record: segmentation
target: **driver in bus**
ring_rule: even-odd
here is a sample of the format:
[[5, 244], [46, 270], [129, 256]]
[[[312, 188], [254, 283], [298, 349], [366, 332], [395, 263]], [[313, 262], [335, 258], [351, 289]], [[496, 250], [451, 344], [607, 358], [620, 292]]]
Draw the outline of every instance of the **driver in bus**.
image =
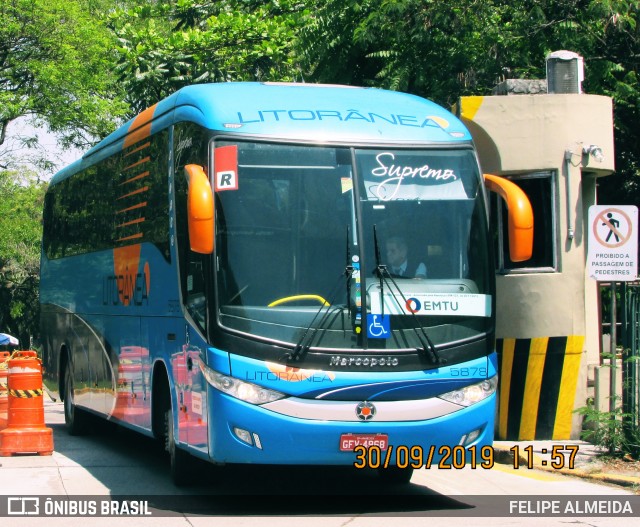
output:
[[387, 267], [392, 277], [414, 278], [421, 279], [426, 278], [427, 273], [426, 265], [422, 262], [416, 261], [408, 256], [408, 246], [406, 242], [402, 237], [396, 236], [388, 238], [386, 244]]

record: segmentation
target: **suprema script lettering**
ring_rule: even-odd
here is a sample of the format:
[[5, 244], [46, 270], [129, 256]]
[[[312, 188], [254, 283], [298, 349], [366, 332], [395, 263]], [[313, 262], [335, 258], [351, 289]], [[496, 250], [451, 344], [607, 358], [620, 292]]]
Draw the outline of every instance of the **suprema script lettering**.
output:
[[[452, 169], [435, 169], [426, 164], [418, 167], [406, 165], [398, 165], [394, 164], [395, 158], [395, 154], [389, 152], [381, 153], [376, 156], [377, 167], [372, 169], [371, 174], [377, 178], [386, 178], [377, 185], [373, 191], [379, 200], [388, 201], [395, 198], [404, 179], [425, 179], [444, 183], [446, 182], [455, 181], [459, 178]], [[389, 195], [389, 187], [393, 191]]]

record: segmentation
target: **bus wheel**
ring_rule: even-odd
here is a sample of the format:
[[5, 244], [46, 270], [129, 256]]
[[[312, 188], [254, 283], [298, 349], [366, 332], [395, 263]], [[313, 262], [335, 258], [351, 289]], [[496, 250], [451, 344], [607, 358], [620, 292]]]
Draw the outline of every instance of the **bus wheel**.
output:
[[400, 468], [396, 466], [390, 466], [386, 468], [381, 467], [377, 469], [378, 471], [378, 475], [384, 484], [393, 485], [405, 485], [409, 484], [413, 473], [413, 468]]
[[74, 404], [74, 384], [73, 377], [70, 366], [68, 364], [64, 370], [64, 411], [65, 423], [67, 430], [70, 435], [82, 435], [86, 430], [86, 421], [88, 416]]
[[192, 460], [190, 454], [176, 446], [176, 441], [173, 416], [170, 409], [165, 412], [165, 450], [169, 453], [170, 461], [170, 473], [173, 481], [176, 486], [182, 486], [187, 485], [192, 482]]

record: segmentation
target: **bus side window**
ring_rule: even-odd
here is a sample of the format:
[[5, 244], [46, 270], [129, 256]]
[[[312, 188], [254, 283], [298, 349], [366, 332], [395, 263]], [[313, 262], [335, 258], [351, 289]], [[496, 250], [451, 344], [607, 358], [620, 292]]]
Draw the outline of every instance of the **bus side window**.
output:
[[206, 306], [206, 289], [207, 285], [206, 274], [210, 267], [209, 260], [212, 257], [195, 253], [190, 250], [187, 216], [187, 198], [188, 186], [183, 167], [188, 164], [206, 165], [208, 144], [207, 134], [199, 126], [189, 123], [178, 123], [174, 128], [174, 183], [177, 245], [179, 263], [181, 288], [184, 306], [200, 329], [206, 334], [208, 324]]

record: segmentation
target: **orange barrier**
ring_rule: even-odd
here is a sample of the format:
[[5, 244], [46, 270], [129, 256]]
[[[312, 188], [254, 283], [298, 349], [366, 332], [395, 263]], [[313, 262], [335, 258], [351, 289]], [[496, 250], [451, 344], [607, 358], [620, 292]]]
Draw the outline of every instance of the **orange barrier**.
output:
[[0, 430], [4, 429], [7, 426], [8, 412], [8, 360], [11, 354], [8, 352], [1, 351], [0, 354]]
[[7, 426], [4, 430], [0, 430], [0, 456], [5, 457], [20, 453], [36, 453], [40, 455], [51, 455], [53, 451], [53, 431], [45, 426], [42, 375], [41, 363], [35, 351], [18, 351], [13, 354], [8, 362], [8, 417]]

